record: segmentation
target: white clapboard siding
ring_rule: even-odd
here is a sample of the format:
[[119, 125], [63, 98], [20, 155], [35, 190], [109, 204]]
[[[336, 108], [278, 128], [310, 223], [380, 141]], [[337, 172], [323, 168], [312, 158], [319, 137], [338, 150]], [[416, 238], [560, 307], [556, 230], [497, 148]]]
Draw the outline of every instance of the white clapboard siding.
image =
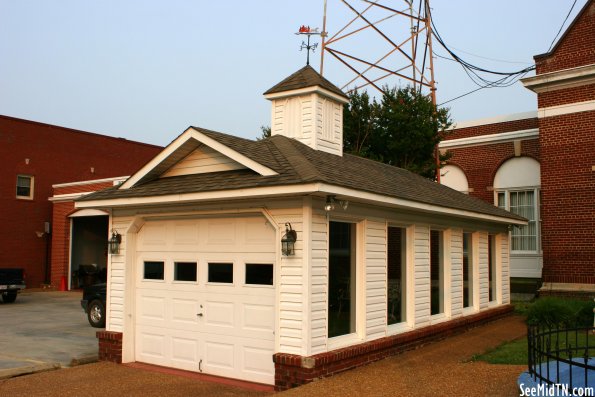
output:
[[479, 232], [478, 256], [479, 262], [479, 299], [480, 309], [484, 309], [488, 307], [489, 295], [489, 262], [488, 241], [489, 237], [487, 232]]
[[276, 219], [278, 226], [281, 230], [281, 236], [284, 232], [284, 224], [287, 222], [291, 223], [292, 229], [296, 231], [298, 240], [295, 245], [295, 256], [281, 256], [281, 261], [277, 266], [279, 274], [278, 279], [278, 330], [279, 334], [278, 341], [278, 351], [283, 353], [298, 354], [303, 354], [305, 345], [304, 332], [306, 321], [303, 302], [306, 298], [303, 287], [307, 281], [304, 276], [303, 252], [303, 216], [302, 207], [296, 208], [269, 208], [269, 213]]
[[161, 177], [166, 177], [204, 173], [228, 171], [246, 168], [246, 167], [224, 155], [214, 150], [207, 146], [202, 145], [161, 175]]
[[317, 105], [317, 113], [316, 136], [317, 137], [316, 148], [330, 153], [342, 155], [342, 113], [343, 109], [342, 105], [333, 100], [323, 97], [317, 96], [316, 107]]
[[327, 294], [328, 288], [328, 226], [326, 214], [320, 211], [313, 211], [312, 217], [311, 238], [311, 271], [310, 314], [311, 354], [315, 354], [327, 351], [327, 324], [328, 298]]
[[431, 282], [430, 269], [430, 230], [428, 225], [415, 225], [414, 254], [414, 279], [415, 307], [415, 328], [419, 327], [429, 325], [431, 307], [430, 294], [431, 293], [430, 286]]
[[463, 231], [460, 229], [451, 229], [451, 247], [450, 252], [451, 256], [450, 260], [451, 264], [451, 317], [457, 317], [462, 315], [463, 303]]
[[371, 340], [386, 336], [387, 316], [387, 251], [386, 222], [365, 221], [365, 236], [365, 297], [366, 323], [365, 340]]
[[501, 269], [502, 277], [501, 281], [502, 285], [502, 304], [510, 304], [510, 269], [509, 238], [507, 233], [500, 234], [501, 248]]
[[272, 101], [272, 106], [271, 135], [282, 135], [302, 141], [305, 145], [311, 145], [313, 137], [315, 115], [313, 105], [313, 95], [302, 95], [289, 98], [285, 98], [277, 99]]

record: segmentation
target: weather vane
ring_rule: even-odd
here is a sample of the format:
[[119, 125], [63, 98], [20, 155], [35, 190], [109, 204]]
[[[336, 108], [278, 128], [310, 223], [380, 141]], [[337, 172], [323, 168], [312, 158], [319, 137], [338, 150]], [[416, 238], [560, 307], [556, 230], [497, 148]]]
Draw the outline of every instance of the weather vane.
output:
[[319, 28], [310, 28], [310, 26], [302, 25], [297, 33], [294, 34], [299, 35], [307, 35], [307, 42], [302, 41], [300, 48], [300, 52], [301, 51], [306, 48], [307, 52], [307, 65], [309, 65], [309, 61], [310, 51], [314, 52], [318, 45], [318, 43], [310, 44], [310, 37], [313, 35], [319, 35], [323, 37], [325, 36], [325, 32], [319, 32]]

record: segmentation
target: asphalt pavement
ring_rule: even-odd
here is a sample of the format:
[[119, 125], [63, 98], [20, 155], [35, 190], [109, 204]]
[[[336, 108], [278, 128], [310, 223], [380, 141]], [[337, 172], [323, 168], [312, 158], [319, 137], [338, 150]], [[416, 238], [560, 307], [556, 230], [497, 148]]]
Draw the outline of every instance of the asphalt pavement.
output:
[[15, 302], [10, 304], [0, 303], [0, 379], [24, 374], [61, 368], [97, 361], [98, 343], [95, 335], [97, 330], [90, 326], [80, 305], [82, 292], [26, 291], [19, 294]]

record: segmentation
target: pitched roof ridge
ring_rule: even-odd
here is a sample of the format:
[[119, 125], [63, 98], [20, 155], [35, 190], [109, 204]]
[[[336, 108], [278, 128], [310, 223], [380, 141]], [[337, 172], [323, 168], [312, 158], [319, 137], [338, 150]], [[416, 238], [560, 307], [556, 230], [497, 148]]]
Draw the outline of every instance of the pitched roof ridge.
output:
[[336, 94], [346, 98], [349, 98], [343, 91], [334, 84], [320, 74], [309, 65], [306, 66], [292, 74], [263, 93], [264, 95], [281, 92], [316, 86], [319, 86]]
[[276, 135], [269, 138], [269, 141], [275, 145], [289, 163], [293, 169], [300, 177], [304, 181], [317, 181], [324, 179], [316, 166], [312, 164], [310, 160], [301, 153], [300, 148], [303, 147], [310, 150], [315, 150], [294, 139], [280, 135]]

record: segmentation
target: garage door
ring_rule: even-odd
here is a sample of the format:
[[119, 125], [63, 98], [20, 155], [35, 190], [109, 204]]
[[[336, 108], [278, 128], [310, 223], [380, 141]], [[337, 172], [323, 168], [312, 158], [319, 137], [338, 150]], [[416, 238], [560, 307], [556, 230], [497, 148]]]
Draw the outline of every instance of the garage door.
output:
[[272, 356], [274, 352], [275, 300], [274, 286], [275, 230], [262, 216], [254, 217], [155, 221], [145, 223], [138, 235], [137, 245], [136, 288], [136, 322], [135, 353], [137, 361], [239, 379], [269, 384], [274, 384], [274, 367]]

